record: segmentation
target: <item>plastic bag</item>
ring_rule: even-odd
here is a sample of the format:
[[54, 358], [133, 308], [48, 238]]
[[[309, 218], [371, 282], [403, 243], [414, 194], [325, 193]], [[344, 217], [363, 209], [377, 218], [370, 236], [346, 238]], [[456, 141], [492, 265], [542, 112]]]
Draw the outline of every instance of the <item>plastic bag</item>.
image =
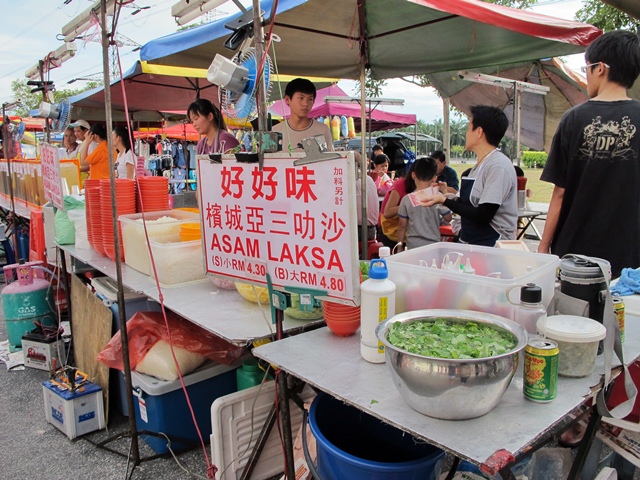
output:
[[[245, 348], [236, 346], [167, 310], [167, 318], [173, 345], [198, 353], [218, 363], [230, 365], [239, 359], [246, 352]], [[131, 369], [135, 369], [138, 364], [156, 342], [161, 339], [170, 342], [162, 312], [137, 312], [127, 323], [127, 332], [129, 344], [129, 355]], [[97, 359], [109, 367], [123, 371], [122, 345], [119, 330], [99, 354]]]
[[86, 212], [84, 208], [81, 208], [69, 210], [67, 213], [69, 219], [73, 222], [75, 231], [75, 248], [91, 249], [88, 239], [88, 233], [86, 219]]
[[85, 202], [73, 196], [64, 196], [64, 204], [65, 210], [57, 210], [54, 217], [54, 222], [55, 240], [60, 245], [74, 244], [76, 235], [74, 223], [69, 218], [67, 213], [68, 211], [85, 207]]

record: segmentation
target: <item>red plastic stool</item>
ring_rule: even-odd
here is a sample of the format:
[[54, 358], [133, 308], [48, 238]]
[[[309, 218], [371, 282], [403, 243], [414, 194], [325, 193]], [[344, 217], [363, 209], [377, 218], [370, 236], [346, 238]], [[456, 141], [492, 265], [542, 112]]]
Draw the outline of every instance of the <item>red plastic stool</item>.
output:
[[29, 261], [33, 262], [36, 261], [42, 261], [46, 264], [44, 228], [42, 211], [36, 211], [32, 210], [30, 214], [29, 251]]
[[453, 242], [455, 235], [450, 225], [444, 225], [446, 226], [441, 226], [439, 227], [440, 231], [440, 240], [443, 242]]

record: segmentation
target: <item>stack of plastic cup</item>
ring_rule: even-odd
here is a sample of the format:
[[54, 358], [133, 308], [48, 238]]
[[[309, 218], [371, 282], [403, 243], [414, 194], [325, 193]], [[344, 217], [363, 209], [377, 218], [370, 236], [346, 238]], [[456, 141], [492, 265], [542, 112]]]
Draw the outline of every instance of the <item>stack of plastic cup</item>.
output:
[[95, 180], [87, 179], [84, 184], [85, 194], [85, 210], [87, 222], [87, 234], [89, 243], [93, 249], [102, 255], [105, 255], [104, 249], [102, 243], [101, 229], [100, 180]]

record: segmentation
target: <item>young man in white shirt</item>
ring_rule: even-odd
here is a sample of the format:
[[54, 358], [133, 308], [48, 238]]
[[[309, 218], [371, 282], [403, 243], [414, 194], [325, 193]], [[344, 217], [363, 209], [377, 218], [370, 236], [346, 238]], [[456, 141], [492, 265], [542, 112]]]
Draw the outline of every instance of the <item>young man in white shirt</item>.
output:
[[302, 140], [311, 137], [316, 137], [324, 150], [330, 151], [334, 150], [331, 132], [328, 126], [309, 117], [316, 97], [316, 87], [309, 79], [296, 78], [286, 86], [284, 100], [290, 109], [290, 117], [274, 126], [272, 131], [282, 133], [283, 139], [283, 151], [303, 151]]

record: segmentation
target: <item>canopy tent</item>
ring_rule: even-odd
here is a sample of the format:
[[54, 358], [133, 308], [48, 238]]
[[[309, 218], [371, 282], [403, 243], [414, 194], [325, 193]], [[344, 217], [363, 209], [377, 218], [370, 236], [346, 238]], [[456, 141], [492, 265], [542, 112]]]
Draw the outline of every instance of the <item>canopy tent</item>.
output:
[[[523, 92], [520, 98], [521, 111], [520, 132], [523, 144], [533, 149], [549, 151], [552, 139], [563, 114], [570, 108], [588, 100], [585, 78], [569, 69], [560, 59], [553, 58], [531, 62], [523, 62], [511, 65], [475, 69], [473, 73], [487, 74], [505, 79], [535, 84], [549, 87], [550, 91], [545, 95]], [[515, 109], [516, 91], [512, 88], [504, 88], [498, 85], [491, 85], [464, 80], [455, 71], [428, 75], [429, 79], [442, 97], [449, 98], [452, 105], [469, 116], [471, 106], [479, 104], [495, 106], [502, 109], [510, 120], [507, 135], [516, 139], [517, 122]]]
[[[315, 102], [309, 114], [311, 118], [340, 116], [353, 117], [356, 131], [361, 132], [361, 105], [354, 103], [340, 103], [326, 102], [325, 97], [333, 97], [337, 96], [346, 98], [350, 98], [341, 88], [336, 85], [332, 85], [321, 89], [317, 91]], [[377, 108], [367, 108], [367, 130], [378, 131], [400, 128], [416, 124], [417, 120], [416, 115], [387, 112]], [[271, 113], [283, 117], [288, 118], [290, 114], [290, 109], [283, 100], [278, 100], [267, 110]]]
[[136, 137], [145, 138], [153, 137], [156, 135], [160, 135], [170, 139], [190, 141], [197, 141], [201, 138], [199, 133], [195, 129], [191, 123], [184, 123], [158, 129], [141, 129], [137, 132]]
[[[281, 40], [276, 46], [278, 72], [290, 74], [320, 75], [344, 78], [359, 78], [361, 74], [360, 61], [361, 55], [373, 78], [390, 78], [409, 75], [474, 68], [581, 52], [601, 32], [594, 26], [473, 0], [313, 0], [279, 0], [273, 31]], [[222, 44], [230, 32], [223, 24], [240, 17], [240, 12], [223, 19], [150, 41], [141, 48], [141, 59], [154, 63], [207, 68], [216, 53], [232, 55]], [[262, 0], [261, 6], [268, 16], [273, 0]]]
[[[207, 70], [202, 68], [195, 68], [155, 65], [140, 60], [123, 75], [124, 81], [119, 79], [111, 83], [111, 104], [116, 121], [124, 120], [125, 103], [122, 86], [124, 86], [127, 104], [131, 119], [135, 121], [158, 121], [169, 118], [183, 117], [189, 104], [198, 98], [206, 98], [219, 105], [217, 86], [210, 83], [206, 78]], [[72, 118], [82, 118], [88, 120], [105, 121], [105, 92], [102, 86], [68, 98], [73, 107]], [[311, 78], [319, 88], [331, 84], [338, 80], [329, 78]], [[279, 75], [276, 80], [283, 83], [292, 80], [292, 76]], [[280, 90], [277, 83], [272, 91], [276, 96]]]

